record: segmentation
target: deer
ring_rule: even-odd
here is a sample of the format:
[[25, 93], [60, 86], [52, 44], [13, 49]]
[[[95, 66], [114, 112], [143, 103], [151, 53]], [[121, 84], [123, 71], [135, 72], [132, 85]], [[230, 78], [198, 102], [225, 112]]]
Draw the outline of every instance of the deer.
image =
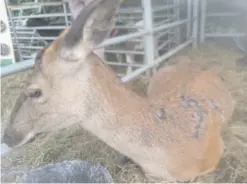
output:
[[224, 143], [221, 136], [222, 129], [232, 115], [234, 107], [234, 101], [223, 81], [212, 70], [204, 70], [198, 65], [187, 66], [177, 65], [166, 67], [157, 71], [151, 79], [148, 88], [147, 97], [140, 96], [128, 89], [109, 66], [95, 53], [95, 49], [108, 35], [116, 20], [115, 15], [121, 1], [111, 0], [94, 0], [87, 4], [85, 9], [81, 10], [71, 27], [64, 30], [58, 38], [37, 55], [33, 72], [28, 79], [28, 83], [20, 94], [11, 112], [10, 117], [3, 134], [1, 147], [7, 147], [9, 152], [13, 149], [17, 149], [34, 140], [40, 133], [51, 133], [65, 129], [77, 124], [138, 165], [146, 176], [171, 182], [181, 182], [195, 179], [200, 176], [213, 171], [217, 166], [224, 151]]

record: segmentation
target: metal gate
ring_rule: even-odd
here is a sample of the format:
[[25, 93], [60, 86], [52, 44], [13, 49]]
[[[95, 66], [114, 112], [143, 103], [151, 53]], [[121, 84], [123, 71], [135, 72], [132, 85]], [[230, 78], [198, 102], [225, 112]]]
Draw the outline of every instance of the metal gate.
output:
[[[197, 46], [197, 39], [199, 23], [199, 0], [126, 0], [120, 7], [118, 14], [118, 21], [122, 21], [123, 25], [116, 25], [116, 29], [121, 30], [125, 30], [129, 33], [107, 39], [97, 48], [104, 47], [107, 56], [106, 63], [116, 70], [117, 74], [121, 77], [122, 81], [125, 82], [150, 71], [155, 71], [157, 66], [175, 54], [182, 49], [191, 44], [195, 47]], [[70, 12], [68, 6], [67, 1], [53, 2], [40, 2], [36, 0], [31, 2], [16, 5], [8, 4], [7, 8], [9, 12], [9, 18], [12, 31], [12, 36], [15, 48], [15, 52], [19, 55], [20, 60], [18, 63], [2, 68], [1, 77], [25, 70], [33, 67], [35, 54], [48, 42], [54, 40], [65, 27], [70, 26]], [[37, 25], [33, 26], [27, 25], [28, 20], [36, 19], [49, 19], [49, 25]], [[135, 55], [133, 62], [129, 63], [124, 59], [118, 56], [128, 55]], [[118, 46], [130, 42], [135, 45], [135, 49], [129, 50], [125, 47]], [[44, 35], [46, 30], [56, 32], [55, 36], [42, 36], [41, 33]]]

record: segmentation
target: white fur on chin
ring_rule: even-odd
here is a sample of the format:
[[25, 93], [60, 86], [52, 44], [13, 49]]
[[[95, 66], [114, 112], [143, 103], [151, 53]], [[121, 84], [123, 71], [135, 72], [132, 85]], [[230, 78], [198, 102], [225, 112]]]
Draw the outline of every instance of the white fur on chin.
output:
[[0, 151], [1, 157], [4, 156], [6, 156], [11, 150], [11, 149], [7, 144], [3, 143], [1, 145], [1, 150]]

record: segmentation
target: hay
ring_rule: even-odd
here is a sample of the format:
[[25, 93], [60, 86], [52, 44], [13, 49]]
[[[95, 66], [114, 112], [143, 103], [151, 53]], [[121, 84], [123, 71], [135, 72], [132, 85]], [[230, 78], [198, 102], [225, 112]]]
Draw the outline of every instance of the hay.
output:
[[[197, 182], [247, 182], [247, 133], [247, 92], [247, 69], [240, 70], [236, 65], [235, 61], [244, 55], [232, 50], [220, 47], [215, 44], [209, 43], [209, 44], [200, 46], [199, 49], [192, 50], [188, 48], [179, 53], [179, 55], [168, 61], [168, 64], [183, 62], [195, 62], [200, 63], [207, 68], [211, 68], [217, 72], [225, 81], [237, 103], [235, 111], [228, 130], [224, 135], [224, 139], [226, 148], [223, 158], [222, 158], [216, 171], [212, 173], [197, 179]], [[43, 136], [19, 150], [14, 151], [8, 158], [2, 158], [2, 167], [8, 167], [12, 166], [23, 167], [36, 167], [47, 163], [61, 161], [67, 159], [81, 159], [96, 162], [101, 164], [109, 170], [115, 182], [150, 182], [151, 180], [145, 178], [139, 169], [133, 165], [126, 168], [122, 168], [117, 165], [119, 159], [121, 155], [87, 132], [78, 127], [73, 127], [70, 129], [64, 130], [56, 134]], [[23, 83], [22, 81], [27, 77], [27, 72], [3, 78], [2, 83], [2, 89], [1, 93], [2, 97], [2, 119], [3, 125], [7, 121], [10, 111]], [[144, 82], [144, 84], [138, 83], [141, 89], [146, 89], [147, 82]]]

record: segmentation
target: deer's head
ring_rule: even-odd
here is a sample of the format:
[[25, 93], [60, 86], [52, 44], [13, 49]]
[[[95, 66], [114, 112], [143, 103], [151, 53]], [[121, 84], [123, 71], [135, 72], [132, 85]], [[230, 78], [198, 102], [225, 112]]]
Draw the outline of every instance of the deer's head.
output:
[[78, 121], [82, 120], [86, 113], [85, 103], [88, 103], [88, 97], [91, 93], [89, 83], [91, 79], [90, 63], [92, 62], [89, 56], [93, 54], [95, 46], [101, 43], [108, 35], [115, 23], [116, 12], [122, 0], [93, 0], [84, 7], [73, 22], [71, 28], [66, 29], [57, 39], [44, 49], [37, 55], [33, 72], [28, 81], [28, 83], [16, 101], [15, 105], [11, 112], [10, 119], [4, 132], [2, 140], [2, 145], [12, 148], [21, 146], [25, 144], [35, 137], [39, 133], [55, 131], [69, 126]]

